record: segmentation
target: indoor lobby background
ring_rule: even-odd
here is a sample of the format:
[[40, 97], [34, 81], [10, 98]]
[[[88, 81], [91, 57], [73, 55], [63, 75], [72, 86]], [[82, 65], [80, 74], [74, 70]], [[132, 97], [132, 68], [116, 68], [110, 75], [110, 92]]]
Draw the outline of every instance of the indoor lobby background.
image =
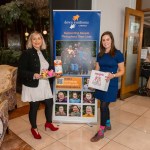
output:
[[[41, 103], [38, 113], [38, 127], [42, 136], [41, 141], [34, 139], [33, 138], [30, 132], [30, 126], [28, 118], [29, 104], [21, 102], [20, 98], [21, 94], [21, 85], [17, 76], [17, 69], [19, 56], [25, 48], [25, 45], [29, 34], [34, 30], [41, 31], [48, 45], [48, 51], [50, 48], [50, 38], [52, 34], [50, 26], [51, 22], [49, 9], [80, 10], [101, 10], [101, 16], [100, 35], [105, 31], [109, 30], [113, 33], [116, 47], [123, 52], [125, 16], [125, 9], [126, 7], [139, 10], [144, 10], [144, 20], [143, 37], [142, 48], [150, 47], [150, 0], [72, 0], [32, 0], [34, 1], [26, 0], [18, 0], [18, 2], [24, 2], [25, 7], [21, 7], [24, 14], [20, 15], [20, 10], [13, 6], [13, 3], [9, 4], [11, 2], [17, 2], [17, 0], [0, 0], [0, 14], [4, 13], [5, 15], [0, 15], [1, 20], [0, 31], [0, 88], [3, 83], [3, 89], [0, 89], [0, 115], [5, 121], [1, 122], [4, 124], [4, 134], [0, 139], [0, 149], [3, 150], [75, 150], [92, 150], [150, 150], [150, 97], [145, 95], [140, 95], [137, 91], [133, 91], [133, 95], [122, 100], [121, 101], [119, 95], [116, 103], [112, 103], [110, 107], [112, 122], [112, 130], [107, 132], [104, 138], [98, 142], [94, 143], [90, 142], [90, 139], [98, 128], [100, 118], [98, 115], [98, 124], [75, 124], [55, 123], [60, 129], [57, 133], [49, 132], [45, 132], [44, 127], [45, 120], [43, 115], [44, 107]], [[3, 10], [7, 10], [12, 7], [11, 14], [5, 14]], [[141, 77], [139, 83], [139, 89], [141, 85]], [[7, 8], [5, 7], [1, 10], [2, 6], [7, 6]], [[18, 16], [19, 19], [13, 19]], [[119, 88], [121, 84], [121, 80], [120, 79]], [[14, 13], [18, 11], [18, 15]], [[49, 2], [53, 5], [51, 7]], [[5, 77], [7, 80], [3, 81]], [[48, 52], [50, 57], [51, 54]]]

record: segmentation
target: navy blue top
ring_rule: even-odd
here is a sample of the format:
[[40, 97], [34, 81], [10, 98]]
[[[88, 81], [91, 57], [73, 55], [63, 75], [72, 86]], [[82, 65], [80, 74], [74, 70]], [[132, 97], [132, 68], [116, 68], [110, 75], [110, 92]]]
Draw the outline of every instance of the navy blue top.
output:
[[[118, 63], [124, 62], [124, 58], [122, 53], [118, 50], [115, 51], [115, 55], [113, 58], [110, 54], [106, 53], [101, 57], [97, 57], [97, 61], [100, 67], [100, 71], [113, 73], [114, 75], [117, 72], [118, 68]], [[102, 101], [111, 102], [116, 101], [117, 97], [118, 89], [118, 79], [117, 77], [110, 80], [110, 82], [109, 87], [107, 92], [98, 90], [96, 90], [95, 95], [96, 98], [102, 100]]]

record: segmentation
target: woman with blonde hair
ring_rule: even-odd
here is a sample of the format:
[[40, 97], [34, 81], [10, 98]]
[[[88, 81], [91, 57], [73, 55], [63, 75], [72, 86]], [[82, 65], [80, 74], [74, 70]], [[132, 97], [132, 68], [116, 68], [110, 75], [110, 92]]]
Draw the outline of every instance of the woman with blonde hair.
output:
[[[46, 45], [43, 37], [41, 33], [34, 31], [29, 37], [26, 46], [27, 50], [23, 52], [21, 56], [19, 61], [18, 72], [21, 78], [22, 82], [22, 98], [21, 98], [23, 102], [29, 102], [30, 106], [29, 115], [29, 119], [31, 126], [31, 132], [35, 139], [41, 139], [41, 135], [38, 131], [36, 122], [37, 114], [38, 109], [41, 101], [44, 102], [45, 106], [45, 114], [46, 118], [45, 129], [48, 128], [53, 131], [55, 131], [59, 129], [53, 125], [52, 122], [52, 115], [53, 101], [53, 97], [50, 85], [50, 83], [49, 79], [44, 79], [44, 81], [41, 77], [42, 70], [51, 70], [49, 63], [46, 59], [47, 58], [46, 53]], [[55, 73], [54, 76], [58, 76]]]

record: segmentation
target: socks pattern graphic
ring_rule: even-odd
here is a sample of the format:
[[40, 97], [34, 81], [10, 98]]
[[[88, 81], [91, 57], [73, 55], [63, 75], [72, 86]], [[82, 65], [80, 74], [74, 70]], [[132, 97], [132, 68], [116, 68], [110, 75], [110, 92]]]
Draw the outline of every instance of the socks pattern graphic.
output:
[[102, 130], [106, 129], [104, 128], [106, 127], [101, 125], [100, 128]]
[[110, 121], [111, 120], [107, 120], [106, 122], [106, 126], [110, 127], [111, 126]]
[[98, 133], [101, 137], [102, 136], [104, 135], [104, 130], [99, 130]]
[[100, 126], [100, 131], [99, 129], [98, 133], [101, 137], [102, 135], [103, 137], [104, 133], [105, 126]]

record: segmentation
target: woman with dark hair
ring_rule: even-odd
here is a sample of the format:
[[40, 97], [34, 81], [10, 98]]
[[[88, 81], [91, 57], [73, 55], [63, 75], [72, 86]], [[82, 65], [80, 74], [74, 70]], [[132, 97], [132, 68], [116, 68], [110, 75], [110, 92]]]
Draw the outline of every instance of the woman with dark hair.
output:
[[[51, 70], [49, 63], [46, 59], [46, 45], [43, 37], [41, 33], [40, 33], [36, 31], [29, 36], [26, 47], [27, 47], [27, 50], [23, 52], [21, 56], [19, 62], [18, 71], [20, 78], [21, 76], [22, 84], [22, 101], [25, 102], [29, 102], [30, 106], [29, 115], [29, 119], [31, 126], [31, 132], [35, 139], [41, 139], [41, 135], [38, 131], [36, 122], [37, 114], [38, 109], [41, 101], [43, 101], [45, 105], [45, 114], [46, 118], [45, 129], [48, 128], [53, 131], [55, 131], [59, 129], [53, 125], [52, 122], [52, 115], [53, 101], [53, 97], [50, 85], [50, 83], [49, 79], [45, 78], [46, 79], [41, 79], [41, 74], [43, 70]], [[58, 74], [54, 74], [55, 77]]]
[[109, 130], [111, 130], [110, 116], [109, 105], [111, 102], [115, 102], [117, 98], [118, 88], [118, 77], [121, 77], [124, 73], [124, 60], [123, 55], [120, 51], [116, 49], [114, 41], [114, 38], [112, 33], [108, 31], [107, 31], [102, 34], [100, 44], [100, 52], [97, 57], [96, 66], [95, 70], [101, 71], [104, 72], [109, 72], [109, 74], [106, 79], [106, 81], [110, 81], [108, 89], [108, 91], [104, 91], [98, 90], [95, 91], [95, 98], [99, 99], [101, 103], [100, 106], [100, 118], [101, 118], [100, 122], [100, 126], [98, 132], [91, 138], [91, 142], [95, 142], [99, 140], [104, 137], [104, 131]]

